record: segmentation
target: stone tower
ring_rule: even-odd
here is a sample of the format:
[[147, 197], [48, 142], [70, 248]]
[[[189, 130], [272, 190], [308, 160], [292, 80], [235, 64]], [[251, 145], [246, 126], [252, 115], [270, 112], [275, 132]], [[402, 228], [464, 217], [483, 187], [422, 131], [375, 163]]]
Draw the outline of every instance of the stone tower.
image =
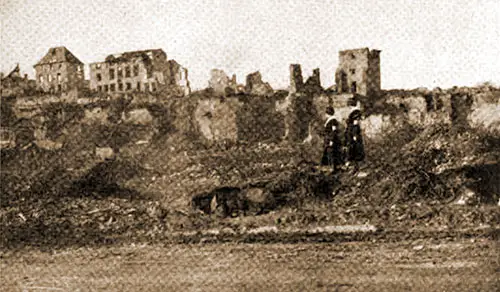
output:
[[299, 64], [291, 64], [290, 67], [290, 93], [295, 93], [301, 91], [304, 85], [303, 80], [301, 69], [301, 65]]
[[356, 49], [340, 51], [339, 54], [339, 64], [336, 72], [335, 79], [337, 87], [337, 91], [340, 93], [354, 93], [366, 96], [376, 96], [380, 93], [381, 89], [380, 58], [380, 50], [370, 50], [366, 47], [361, 49]]

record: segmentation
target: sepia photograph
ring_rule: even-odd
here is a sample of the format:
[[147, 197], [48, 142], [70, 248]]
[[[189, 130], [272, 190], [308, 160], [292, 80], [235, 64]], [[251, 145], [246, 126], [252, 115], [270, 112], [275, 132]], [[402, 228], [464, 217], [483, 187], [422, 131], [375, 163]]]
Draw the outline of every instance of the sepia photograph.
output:
[[0, 0], [0, 291], [58, 291], [500, 291], [500, 1], [496, 0], [122, 0]]

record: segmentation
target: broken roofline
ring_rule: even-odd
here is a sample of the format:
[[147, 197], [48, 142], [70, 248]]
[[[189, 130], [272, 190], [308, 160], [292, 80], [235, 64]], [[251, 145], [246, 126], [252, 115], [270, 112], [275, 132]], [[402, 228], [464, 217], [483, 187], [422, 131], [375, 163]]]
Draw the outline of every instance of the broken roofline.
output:
[[382, 50], [375, 49], [371, 49], [371, 50], [367, 47], [362, 48], [348, 49], [343, 50], [339, 50], [339, 54], [344, 54], [354, 52], [359, 52], [368, 51], [370, 53], [376, 52], [380, 53], [381, 51]]
[[104, 61], [91, 63], [90, 64], [106, 63], [117, 62], [125, 62], [129, 61], [133, 58], [142, 57], [142, 58], [146, 57], [149, 53], [158, 53], [165, 56], [166, 57], [167, 55], [163, 49], [159, 48], [160, 49], [151, 49], [134, 51], [130, 51], [118, 53], [110, 54], [106, 56]]

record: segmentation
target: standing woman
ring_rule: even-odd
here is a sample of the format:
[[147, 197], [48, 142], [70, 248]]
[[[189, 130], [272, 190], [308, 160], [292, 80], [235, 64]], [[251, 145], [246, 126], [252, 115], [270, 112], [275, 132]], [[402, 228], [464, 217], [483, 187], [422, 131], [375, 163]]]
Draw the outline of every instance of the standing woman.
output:
[[321, 164], [331, 166], [335, 172], [339, 169], [343, 162], [342, 153], [342, 142], [339, 133], [339, 125], [338, 121], [334, 117], [334, 111], [333, 107], [329, 106], [326, 110], [326, 121], [324, 125], [324, 150], [322, 159]]
[[347, 122], [347, 126], [345, 135], [345, 139], [347, 146], [347, 159], [349, 163], [353, 162], [357, 171], [358, 168], [358, 163], [364, 160], [365, 156], [363, 139], [360, 126], [361, 114], [360, 110], [354, 110], [349, 116]]

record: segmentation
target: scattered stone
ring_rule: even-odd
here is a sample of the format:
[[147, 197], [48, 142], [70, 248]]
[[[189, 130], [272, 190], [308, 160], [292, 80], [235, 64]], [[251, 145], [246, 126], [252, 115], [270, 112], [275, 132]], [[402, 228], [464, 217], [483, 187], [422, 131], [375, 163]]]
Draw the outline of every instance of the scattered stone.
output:
[[473, 205], [479, 203], [479, 199], [477, 194], [472, 190], [468, 188], [463, 188], [459, 197], [455, 202], [456, 205]]
[[424, 246], [422, 245], [416, 245], [418, 246], [414, 246], [413, 249], [414, 250], [419, 251], [424, 249]]
[[97, 157], [101, 160], [111, 159], [115, 157], [115, 155], [114, 150], [110, 147], [96, 147], [95, 149], [96, 157]]

